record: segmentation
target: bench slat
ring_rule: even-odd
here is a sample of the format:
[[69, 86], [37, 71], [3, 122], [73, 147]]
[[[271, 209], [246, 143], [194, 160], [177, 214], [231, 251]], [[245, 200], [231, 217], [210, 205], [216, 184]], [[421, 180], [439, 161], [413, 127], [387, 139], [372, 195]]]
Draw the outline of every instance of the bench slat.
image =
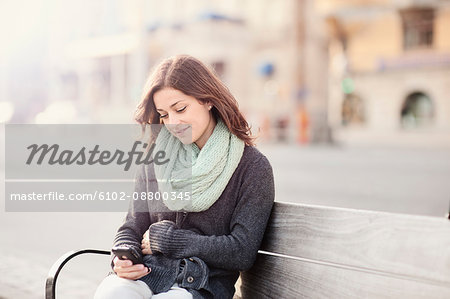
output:
[[370, 273], [340, 268], [319, 264], [267, 255], [259, 254], [253, 270], [241, 273], [241, 288], [242, 298], [248, 299], [281, 298], [425, 298], [450, 298], [450, 287], [414, 281]]
[[312, 260], [316, 260], [408, 276], [441, 282], [450, 283], [450, 221], [445, 218], [439, 218], [337, 208], [282, 203], [276, 201], [262, 245], [262, 250]]

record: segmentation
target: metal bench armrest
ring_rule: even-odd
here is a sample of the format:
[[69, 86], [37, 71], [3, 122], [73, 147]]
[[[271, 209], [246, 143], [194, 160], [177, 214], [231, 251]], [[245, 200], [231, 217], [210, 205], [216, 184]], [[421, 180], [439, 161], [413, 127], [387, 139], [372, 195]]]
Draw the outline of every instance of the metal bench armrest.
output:
[[56, 282], [59, 274], [62, 269], [67, 262], [73, 258], [79, 255], [89, 253], [95, 254], [110, 255], [110, 251], [103, 250], [89, 249], [81, 249], [83, 250], [72, 251], [68, 252], [62, 256], [54, 263], [49, 272], [48, 276], [46, 280], [45, 297], [47, 299], [56, 299]]

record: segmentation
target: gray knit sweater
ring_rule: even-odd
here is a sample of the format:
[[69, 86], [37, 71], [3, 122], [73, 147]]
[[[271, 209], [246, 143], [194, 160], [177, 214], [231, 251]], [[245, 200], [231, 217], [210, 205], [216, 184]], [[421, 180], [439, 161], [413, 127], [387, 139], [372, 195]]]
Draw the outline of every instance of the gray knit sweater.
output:
[[[142, 236], [148, 228], [150, 233], [150, 242], [153, 255], [144, 255], [144, 263], [151, 268], [151, 272], [140, 279], [148, 284], [154, 293], [165, 292], [176, 282], [186, 289], [196, 298], [232, 298], [235, 291], [234, 285], [239, 276], [239, 272], [251, 268], [256, 258], [270, 214], [274, 199], [274, 183], [272, 169], [266, 157], [253, 146], [245, 146], [244, 152], [239, 164], [220, 197], [208, 210], [201, 212], [161, 212], [164, 204], [160, 201], [133, 201], [123, 224], [118, 230], [114, 244], [133, 246], [142, 254], [140, 247]], [[136, 192], [157, 191], [157, 183], [154, 177], [154, 169], [150, 166], [141, 169], [136, 179]]]

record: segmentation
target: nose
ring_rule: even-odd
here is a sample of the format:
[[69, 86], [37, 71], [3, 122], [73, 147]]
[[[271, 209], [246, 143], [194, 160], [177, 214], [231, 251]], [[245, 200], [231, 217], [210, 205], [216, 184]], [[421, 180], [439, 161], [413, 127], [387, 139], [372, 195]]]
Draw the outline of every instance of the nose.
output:
[[180, 117], [175, 114], [170, 114], [170, 112], [168, 116], [168, 120], [167, 124], [173, 125], [177, 125], [181, 123]]

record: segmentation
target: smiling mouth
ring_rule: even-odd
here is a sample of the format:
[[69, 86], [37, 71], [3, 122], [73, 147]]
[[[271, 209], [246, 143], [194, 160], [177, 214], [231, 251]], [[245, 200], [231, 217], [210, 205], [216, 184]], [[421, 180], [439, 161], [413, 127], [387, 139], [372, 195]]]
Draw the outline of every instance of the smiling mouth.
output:
[[187, 126], [186, 128], [181, 130], [175, 131], [175, 134], [180, 135], [184, 133], [188, 128]]

